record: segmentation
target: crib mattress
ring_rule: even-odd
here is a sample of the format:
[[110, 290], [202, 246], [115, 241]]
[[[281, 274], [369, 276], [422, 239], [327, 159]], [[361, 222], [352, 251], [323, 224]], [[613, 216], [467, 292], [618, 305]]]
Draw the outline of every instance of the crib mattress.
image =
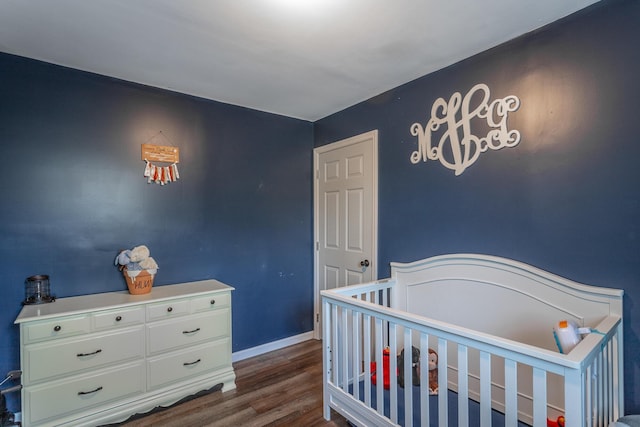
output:
[[[457, 410], [458, 396], [455, 392], [448, 390], [448, 427], [458, 427]], [[419, 386], [412, 386], [413, 412], [412, 418], [414, 427], [427, 427], [420, 424], [420, 391]], [[469, 399], [469, 427], [480, 427], [480, 406], [476, 401]], [[438, 412], [437, 395], [432, 395], [428, 397], [429, 399], [429, 425], [434, 427], [438, 427]], [[398, 424], [405, 426], [404, 388], [398, 387], [397, 391], [398, 395]], [[371, 386], [371, 397], [372, 403], [371, 407], [377, 408], [377, 395], [376, 386], [370, 382], [360, 381], [359, 385], [360, 391], [360, 400], [364, 403], [364, 391], [365, 385]], [[504, 427], [505, 423], [504, 415], [498, 411], [492, 409], [492, 427]], [[384, 389], [384, 415], [390, 418], [390, 391]], [[518, 427], [529, 427], [529, 425], [518, 421]]]

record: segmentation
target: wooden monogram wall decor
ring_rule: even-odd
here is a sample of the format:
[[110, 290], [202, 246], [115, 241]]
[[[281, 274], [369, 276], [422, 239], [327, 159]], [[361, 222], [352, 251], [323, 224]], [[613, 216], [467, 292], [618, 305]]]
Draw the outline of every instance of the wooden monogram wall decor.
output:
[[[424, 128], [421, 123], [414, 123], [410, 129], [412, 135], [418, 138], [418, 146], [416, 151], [412, 152], [410, 159], [413, 164], [423, 161], [432, 160], [439, 160], [442, 165], [449, 169], [453, 170], [456, 176], [461, 174], [478, 159], [479, 155], [489, 149], [496, 150], [507, 147], [515, 147], [520, 141], [520, 132], [516, 130], [508, 130], [507, 125], [508, 114], [517, 110], [521, 104], [518, 97], [512, 95], [489, 102], [490, 92], [488, 85], [480, 83], [474, 86], [464, 97], [458, 92], [454, 93], [447, 103], [443, 98], [438, 98], [434, 103], [431, 109], [431, 117]], [[484, 119], [489, 130], [485, 137], [478, 137], [473, 133], [472, 120], [477, 118]], [[436, 131], [440, 136], [439, 141], [431, 141]]]

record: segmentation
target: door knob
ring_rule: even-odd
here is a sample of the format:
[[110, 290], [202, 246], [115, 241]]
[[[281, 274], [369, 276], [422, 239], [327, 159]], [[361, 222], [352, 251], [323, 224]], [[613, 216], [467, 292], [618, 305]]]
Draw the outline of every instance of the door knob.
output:
[[364, 267], [368, 267], [370, 264], [369, 260], [366, 259], [360, 262], [360, 266]]

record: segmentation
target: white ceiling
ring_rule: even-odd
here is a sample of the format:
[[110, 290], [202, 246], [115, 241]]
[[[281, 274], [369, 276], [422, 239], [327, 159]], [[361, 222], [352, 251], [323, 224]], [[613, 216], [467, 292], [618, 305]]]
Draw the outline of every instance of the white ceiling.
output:
[[0, 51], [6, 52], [105, 75], [264, 111], [314, 121], [547, 24], [591, 4], [597, 0], [108, 0], [0, 0]]

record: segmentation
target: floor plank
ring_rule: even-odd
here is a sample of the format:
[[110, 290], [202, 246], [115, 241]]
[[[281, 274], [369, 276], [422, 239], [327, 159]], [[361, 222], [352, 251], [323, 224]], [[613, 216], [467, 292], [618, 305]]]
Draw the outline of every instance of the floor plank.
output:
[[151, 426], [174, 427], [217, 427], [240, 426], [256, 427], [263, 426], [320, 426], [347, 427], [348, 423], [342, 416], [332, 411], [332, 421], [325, 421], [322, 415], [322, 358], [321, 341], [310, 340], [305, 342], [234, 363], [236, 375], [236, 389], [225, 393], [214, 391], [202, 394], [167, 408], [159, 408], [146, 415], [138, 415], [125, 422], [117, 425], [124, 427], [146, 427]]

